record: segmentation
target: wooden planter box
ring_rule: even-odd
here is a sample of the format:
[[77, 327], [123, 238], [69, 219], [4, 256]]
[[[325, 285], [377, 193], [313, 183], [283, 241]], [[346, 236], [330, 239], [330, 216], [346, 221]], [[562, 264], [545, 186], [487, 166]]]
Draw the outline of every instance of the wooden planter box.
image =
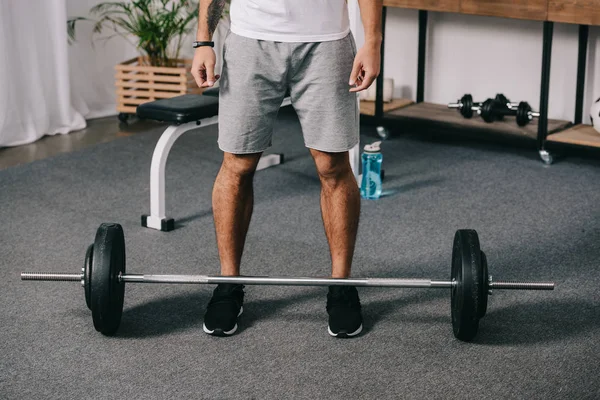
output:
[[147, 58], [143, 57], [137, 57], [119, 64], [115, 67], [116, 73], [117, 110], [123, 114], [135, 114], [137, 106], [144, 103], [164, 98], [169, 98], [185, 94], [196, 93], [200, 94], [202, 90], [196, 84], [190, 72], [192, 60], [188, 59], [177, 60], [179, 67], [156, 67], [148, 65]]

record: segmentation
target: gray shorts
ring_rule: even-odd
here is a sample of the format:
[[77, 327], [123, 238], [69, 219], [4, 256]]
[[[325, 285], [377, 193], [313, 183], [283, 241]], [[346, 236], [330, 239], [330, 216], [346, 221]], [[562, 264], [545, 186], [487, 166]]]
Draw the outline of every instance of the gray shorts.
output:
[[348, 83], [352, 69], [356, 48], [352, 34], [340, 40], [320, 42], [296, 43], [266, 41], [247, 38], [229, 32], [225, 40], [223, 55], [223, 64], [220, 82], [219, 115], [219, 146], [222, 151], [238, 154], [259, 153], [270, 147], [274, 123], [284, 97], [289, 94], [300, 121], [306, 147], [328, 152], [345, 152], [359, 143], [359, 113], [356, 93], [349, 92], [350, 87]]

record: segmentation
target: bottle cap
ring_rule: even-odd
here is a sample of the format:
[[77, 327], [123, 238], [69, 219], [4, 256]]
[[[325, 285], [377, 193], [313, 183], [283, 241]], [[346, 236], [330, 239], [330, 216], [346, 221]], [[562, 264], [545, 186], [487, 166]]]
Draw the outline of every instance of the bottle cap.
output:
[[372, 153], [379, 152], [380, 152], [381, 148], [380, 146], [382, 142], [380, 141], [376, 141], [378, 142], [373, 142], [375, 143], [365, 145], [364, 150], [364, 151], [369, 152], [374, 152]]

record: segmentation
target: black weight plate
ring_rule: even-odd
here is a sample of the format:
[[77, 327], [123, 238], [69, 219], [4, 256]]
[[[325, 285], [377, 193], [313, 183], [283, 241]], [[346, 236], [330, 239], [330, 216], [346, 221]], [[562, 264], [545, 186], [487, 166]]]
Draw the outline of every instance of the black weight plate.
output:
[[452, 257], [452, 281], [455, 282], [451, 292], [451, 310], [453, 331], [456, 338], [463, 341], [469, 341], [473, 339], [477, 333], [479, 321], [479, 302], [481, 276], [481, 252], [478, 237], [476, 231], [472, 230], [458, 230], [455, 235], [454, 239]]
[[86, 303], [87, 307], [91, 310], [91, 277], [93, 254], [93, 250], [94, 244], [91, 244], [87, 249], [85, 258], [84, 267], [83, 274], [84, 272], [84, 290]]
[[530, 122], [528, 113], [532, 110], [531, 106], [526, 102], [520, 102], [519, 107], [518, 105], [516, 119], [518, 126], [522, 126], [521, 127], [526, 125]]
[[506, 105], [511, 102], [501, 93], [498, 93], [495, 98], [495, 101], [503, 105]]
[[463, 105], [460, 111], [464, 118], [470, 119], [473, 115], [473, 109], [472, 111], [473, 104], [473, 100], [472, 95], [468, 94], [466, 94], [462, 97], [461, 102]]
[[95, 329], [105, 335], [112, 335], [117, 331], [122, 317], [125, 283], [119, 281], [119, 273], [125, 273], [125, 245], [123, 229], [119, 224], [103, 223], [97, 231], [94, 245], [91, 276], [91, 300], [93, 321]]
[[488, 270], [487, 258], [484, 252], [481, 250], [481, 281], [479, 293], [479, 310], [478, 314], [479, 320], [485, 316], [487, 309], [488, 297], [489, 289], [488, 285], [489, 281], [488, 282], [489, 277]]
[[[502, 93], [498, 93], [494, 99], [497, 104], [497, 108], [498, 106], [501, 110], [505, 110], [508, 109], [508, 105], [509, 101]], [[497, 120], [502, 120], [504, 119], [504, 115], [502, 114], [497, 114], [496, 116]]]
[[494, 113], [495, 100], [491, 99], [487, 99], [481, 106], [481, 110], [480, 108], [482, 118], [485, 122], [490, 123], [494, 122], [494, 121], [496, 117]]

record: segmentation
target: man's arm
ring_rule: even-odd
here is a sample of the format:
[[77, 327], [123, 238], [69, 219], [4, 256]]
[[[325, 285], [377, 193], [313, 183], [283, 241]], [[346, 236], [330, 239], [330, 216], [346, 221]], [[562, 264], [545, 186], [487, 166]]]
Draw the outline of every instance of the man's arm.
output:
[[379, 75], [380, 69], [382, 34], [382, 14], [383, 0], [358, 0], [365, 36], [365, 44], [359, 51], [356, 56], [352, 72], [350, 78], [349, 84], [355, 86], [349, 91], [356, 92], [367, 89]]
[[198, 41], [211, 41], [214, 33], [221, 18], [226, 2], [225, 0], [200, 0], [197, 38]]
[[[196, 38], [197, 41], [211, 41], [214, 33], [221, 18], [226, 2], [225, 0], [200, 0], [199, 11], [198, 28]], [[214, 71], [216, 62], [216, 56], [214, 50], [210, 47], [198, 47], [195, 52], [191, 72], [195, 79], [198, 87], [212, 87], [219, 77], [214, 75]]]
[[382, 14], [383, 0], [358, 0], [361, 15], [361, 19], [364, 27], [365, 39], [365, 44], [371, 43], [380, 47], [382, 39]]

